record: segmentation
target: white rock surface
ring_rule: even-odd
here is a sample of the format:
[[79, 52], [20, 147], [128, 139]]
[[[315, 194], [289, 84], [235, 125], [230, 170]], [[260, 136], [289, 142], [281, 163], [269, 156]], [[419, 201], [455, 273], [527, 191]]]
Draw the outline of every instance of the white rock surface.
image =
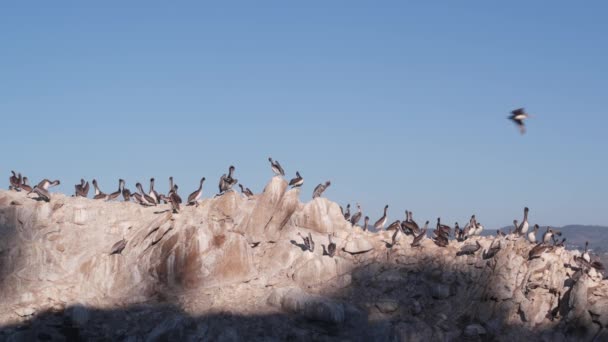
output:
[[[573, 254], [560, 248], [529, 262], [527, 257], [532, 245], [522, 240], [501, 239], [502, 250], [492, 259], [482, 260], [480, 251], [474, 256], [455, 257], [462, 244], [454, 241], [442, 249], [426, 238], [418, 248], [410, 248], [412, 236], [401, 236], [399, 244], [388, 250], [385, 244], [390, 234], [365, 232], [344, 221], [338, 205], [325, 198], [299, 203], [300, 189], [287, 190], [287, 182], [275, 176], [260, 194], [248, 199], [236, 192], [201, 201], [198, 207], [183, 207], [178, 215], [166, 211], [167, 205], [147, 209], [133, 203], [105, 202], [54, 194], [50, 203], [33, 201], [21, 193], [0, 190], [0, 340], [73, 339], [132, 340], [334, 340], [421, 341], [478, 338], [501, 341], [554, 339], [589, 340], [605, 336], [599, 325], [608, 327], [608, 283], [596, 272], [583, 273], [572, 260]], [[330, 233], [339, 248], [333, 258], [321, 253]], [[315, 252], [303, 251], [299, 233], [314, 236]], [[120, 254], [108, 255], [113, 245], [124, 238], [128, 243]], [[483, 247], [487, 249], [494, 238], [475, 237]]]

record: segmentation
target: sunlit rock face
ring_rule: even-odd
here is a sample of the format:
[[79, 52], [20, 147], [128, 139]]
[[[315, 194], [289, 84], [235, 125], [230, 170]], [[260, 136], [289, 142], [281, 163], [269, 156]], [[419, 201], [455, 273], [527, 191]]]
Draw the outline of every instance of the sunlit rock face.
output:
[[[558, 247], [529, 262], [530, 243], [515, 237], [492, 238], [477, 237], [463, 243], [453, 241], [445, 248], [436, 246], [430, 239], [424, 239], [418, 247], [410, 247], [413, 237], [399, 233], [393, 246], [391, 232], [372, 233], [350, 225], [342, 216], [338, 204], [322, 197], [301, 204], [300, 189], [289, 189], [286, 180], [274, 176], [261, 193], [249, 198], [233, 191], [201, 201], [200, 205], [184, 207], [175, 215], [166, 204], [148, 208], [131, 203], [99, 201], [54, 194], [50, 203], [35, 201], [22, 192], [0, 191], [0, 340], [41, 340], [97, 339], [120, 340], [320, 340], [387, 341], [532, 340], [565, 341], [608, 340], [608, 284], [597, 271], [582, 271], [574, 260], [575, 254]], [[455, 256], [462, 246], [478, 241], [482, 247], [475, 255]], [[502, 246], [494, 258], [483, 259], [481, 254], [493, 244]], [[333, 258], [326, 254], [330, 237], [337, 247]], [[121, 253], [109, 254], [123, 238], [126, 243]], [[314, 249], [306, 247], [304, 238], [312, 238]]]

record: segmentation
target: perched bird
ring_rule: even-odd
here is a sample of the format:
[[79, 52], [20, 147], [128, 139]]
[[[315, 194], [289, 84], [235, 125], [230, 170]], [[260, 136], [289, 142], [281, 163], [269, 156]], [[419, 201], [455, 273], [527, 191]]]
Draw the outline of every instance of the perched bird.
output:
[[299, 231], [298, 234], [301, 238], [302, 238], [304, 243], [305, 249], [311, 252], [314, 252], [314, 249], [315, 245], [310, 232], [309, 232], [307, 237], [302, 236]]
[[585, 246], [584, 252], [583, 252], [581, 256], [585, 261], [590, 262], [591, 260], [590, 255], [588, 249], [588, 241], [586, 241]]
[[125, 181], [123, 179], [119, 179], [119, 185], [118, 190], [108, 195], [106, 199], [107, 200], [109, 201], [115, 199], [122, 194], [122, 190], [124, 186]]
[[20, 187], [23, 190], [29, 192], [33, 189], [32, 188], [29, 184], [28, 178], [24, 176], [22, 179], [22, 181]]
[[348, 221], [349, 220], [351, 215], [350, 210], [350, 204], [347, 204], [346, 212], [344, 214], [343, 212], [344, 219]]
[[56, 186], [61, 184], [59, 180], [57, 180], [51, 181], [47, 179], [44, 179], [38, 183], [36, 187], [41, 188], [45, 190], [47, 190], [51, 187]]
[[361, 207], [359, 203], [356, 204], [357, 208], [357, 212], [353, 215], [352, 216], [350, 220], [351, 224], [353, 227], [358, 224], [358, 223], [361, 218], [362, 214]]
[[390, 243], [385, 241], [384, 240], [386, 248], [390, 249], [394, 247], [394, 246], [398, 244], [398, 240], [397, 237], [400, 231], [399, 229], [395, 229], [395, 230], [391, 238], [391, 242]]
[[34, 193], [37, 194], [38, 198], [38, 199], [43, 200], [47, 202], [50, 202], [51, 196], [48, 190], [42, 187], [40, 187], [37, 185], [32, 188], [32, 189], [28, 194]]
[[222, 194], [232, 189], [232, 187], [238, 183], [237, 179], [233, 178], [234, 170], [235, 172], [235, 167], [231, 165], [229, 169], [228, 175], [224, 174], [221, 176], [219, 184], [219, 193]]
[[364, 224], [362, 228], [363, 228], [364, 231], [367, 231], [369, 223], [370, 218], [367, 216], [365, 216], [364, 220]]
[[512, 111], [510, 116], [507, 118], [513, 121], [518, 127], [522, 135], [526, 132], [526, 129], [524, 124], [524, 120], [529, 118], [531, 116], [525, 112], [524, 108], [519, 108]]
[[[203, 184], [205, 180], [205, 177], [202, 177], [200, 181], [198, 189], [191, 193], [188, 197], [188, 201], [187, 206], [196, 205], [198, 208], [199, 203], [198, 202], [202, 195], [202, 190]], [[171, 197], [172, 193], [171, 195], [168, 197]]]
[[549, 244], [551, 241], [553, 237], [553, 235], [556, 235], [561, 236], [561, 232], [558, 232], [553, 230], [549, 227], [547, 227], [547, 229], [545, 233], [543, 235], [543, 241], [541, 241], [545, 244]]
[[156, 206], [157, 204], [156, 200], [144, 192], [142, 184], [138, 182], [137, 184], [136, 182], [136, 187], [139, 191], [139, 193], [134, 193], [133, 195], [136, 199], [139, 202], [143, 205], [148, 206]]
[[529, 227], [528, 218], [528, 213], [529, 211], [528, 207], [525, 207], [524, 210], [524, 218], [520, 225], [518, 226], [516, 226], [518, 234], [521, 235], [523, 235], [527, 233]]
[[[181, 198], [179, 196], [177, 190], [178, 192], [178, 186], [174, 184], [174, 189], [171, 193], [169, 197], [168, 201], [171, 205], [172, 209], [172, 212], [175, 214], [179, 213], [180, 209]], [[198, 206], [198, 201], [197, 204]]]
[[97, 200], [100, 199], [107, 199], [108, 195], [104, 193], [100, 190], [97, 182], [96, 179], [93, 179], [92, 181], [94, 188], [95, 192], [95, 196], [93, 198]]
[[406, 210], [405, 212], [406, 216], [406, 220], [402, 222], [402, 228], [404, 232], [404, 233], [408, 232], [414, 235], [415, 235], [419, 234], [420, 230], [418, 224], [414, 221], [412, 216], [412, 212]]
[[537, 243], [529, 252], [529, 256], [528, 260], [533, 260], [531, 259], [539, 258], [543, 253], [552, 249], [552, 246], [546, 245], [547, 244]]
[[587, 269], [594, 268], [599, 271], [601, 271], [605, 270], [603, 264], [597, 261], [590, 262], [581, 257], [575, 256], [574, 255], [574, 260], [580, 265]]
[[155, 180], [156, 179], [152, 178], [150, 180], [150, 190], [148, 194], [151, 198], [153, 198], [156, 203], [156, 204], [160, 204], [160, 197], [157, 191], [155, 191], [154, 186]]
[[425, 227], [420, 233], [419, 235], [415, 236], [412, 243], [411, 242], [411, 247], [415, 247], [420, 246], [421, 241], [423, 240], [426, 235], [427, 230]]
[[325, 184], [320, 184], [315, 187], [312, 197], [313, 199], [321, 196], [326, 189], [331, 185], [331, 183], [330, 181], [326, 181]]
[[81, 180], [80, 184], [76, 184], [75, 187], [75, 196], [78, 197], [85, 197], [85, 199], [88, 195], [89, 189], [89, 184], [88, 180], [86, 183], [84, 179], [81, 179]]
[[481, 247], [479, 241], [476, 241], [475, 244], [469, 244], [465, 245], [461, 248], [459, 252], [456, 253], [456, 256], [468, 255], [472, 255], [476, 253]]
[[129, 189], [128, 189], [123, 186], [122, 194], [124, 202], [129, 202], [131, 197], [131, 193]]
[[289, 185], [290, 186], [293, 188], [300, 187], [304, 184], [304, 181], [299, 172], [300, 171], [296, 171], [296, 177], [290, 180]]
[[275, 175], [280, 176], [284, 176], [285, 174], [285, 173], [279, 162], [275, 160], [274, 162], [270, 156], [268, 159], [271, 164], [271, 168]]
[[374, 223], [374, 227], [376, 231], [382, 230], [387, 221], [387, 211], [389, 206], [387, 205], [386, 204], [384, 208], [384, 212], [383, 216]]
[[125, 249], [127, 242], [124, 238], [123, 239], [117, 242], [113, 245], [109, 254], [111, 255], [116, 254], [121, 254], [121, 252]]
[[441, 224], [440, 219], [439, 217], [437, 220], [436, 230], [437, 230], [441, 231], [448, 236], [451, 234], [451, 227], [447, 226], [448, 225]]
[[21, 187], [22, 179], [21, 173], [17, 174], [15, 171], [11, 171], [12, 175], [9, 179], [9, 190], [21, 191]]
[[500, 251], [501, 247], [500, 241], [499, 240], [497, 244], [495, 244], [496, 240], [494, 240], [491, 244], [489, 248], [482, 253], [482, 257], [484, 260], [492, 258]]
[[386, 228], [387, 232], [389, 230], [400, 230], [401, 226], [401, 221], [399, 220], [397, 220], [392, 223]]
[[241, 191], [247, 198], [250, 198], [254, 196], [253, 192], [248, 188], [243, 188], [245, 187], [241, 184], [239, 184]]
[[535, 224], [533, 230], [529, 232], [528, 233], [528, 240], [532, 243], [536, 243], [536, 235], [539, 229], [539, 228], [538, 224]]
[[336, 244], [331, 240], [331, 236], [332, 235], [328, 234], [328, 238], [329, 242], [327, 249], [327, 254], [331, 257], [333, 257], [335, 255], [336, 251]]

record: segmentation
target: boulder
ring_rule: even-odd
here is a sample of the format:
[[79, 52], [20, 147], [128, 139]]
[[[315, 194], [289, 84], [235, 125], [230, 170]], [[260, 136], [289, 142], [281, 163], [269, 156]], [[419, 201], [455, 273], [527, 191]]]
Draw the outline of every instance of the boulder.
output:
[[304, 207], [293, 216], [293, 222], [296, 226], [306, 228], [324, 234], [342, 230], [351, 229], [349, 222], [345, 220], [340, 209], [339, 205], [322, 197], [318, 197], [304, 205]]

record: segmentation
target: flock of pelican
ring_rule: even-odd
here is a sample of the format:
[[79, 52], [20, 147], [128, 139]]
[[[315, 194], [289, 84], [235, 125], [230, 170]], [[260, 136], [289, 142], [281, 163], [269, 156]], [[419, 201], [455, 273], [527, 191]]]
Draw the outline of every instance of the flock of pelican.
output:
[[[134, 202], [147, 207], [156, 206], [162, 203], [170, 204], [174, 213], [178, 213], [183, 200], [178, 193], [179, 188], [177, 184], [174, 184], [173, 177], [169, 177], [169, 192], [165, 194], [158, 193], [155, 189], [155, 179], [151, 177], [148, 192], [144, 190], [143, 186], [139, 181], [135, 185], [136, 191], [132, 191], [127, 188], [125, 180], [119, 178], [117, 190], [110, 193], [102, 192], [95, 178], [91, 182], [94, 189], [93, 200], [116, 201], [121, 197], [124, 202]], [[58, 180], [52, 181], [45, 179], [32, 187], [29, 182], [28, 178], [12, 170], [9, 180], [9, 190], [20, 191], [26, 191], [27, 195], [34, 194], [33, 199], [49, 202], [51, 201], [51, 194], [48, 189], [62, 183]], [[229, 191], [233, 191], [233, 187], [238, 184], [243, 194], [248, 198], [254, 196], [253, 192], [248, 188], [238, 183], [238, 179], [234, 178], [235, 167], [231, 165], [226, 173], [221, 176], [218, 185], [219, 191], [218, 196], [224, 194]], [[186, 206], [198, 206], [203, 193], [203, 185], [206, 179], [202, 177], [197, 188], [187, 197]], [[74, 196], [88, 198], [90, 187], [89, 182], [82, 179], [75, 186]], [[285, 172], [278, 161], [268, 158], [273, 172], [279, 176], [284, 176]], [[320, 197], [331, 183], [328, 181], [315, 187], [312, 198]], [[299, 188], [305, 183], [298, 170], [295, 177], [288, 184], [293, 188]]]
[[[174, 184], [173, 177], [169, 177], [169, 191], [166, 195], [158, 193], [155, 189], [155, 179], [151, 177], [148, 193], [138, 181], [135, 186], [137, 191], [131, 192], [123, 179], [119, 179], [117, 191], [109, 193], [102, 192], [95, 178], [92, 181], [94, 192], [93, 200], [116, 201], [120, 196], [125, 203], [132, 201], [146, 207], [156, 206], [162, 203], [170, 204], [173, 213], [179, 213], [182, 199], [178, 193], [178, 185]], [[539, 242], [536, 236], [540, 228], [536, 223], [531, 230], [528, 220], [529, 208], [525, 207], [522, 223], [513, 220], [514, 228], [507, 234], [497, 230], [497, 237], [515, 236], [517, 238], [527, 238], [534, 246], [529, 253], [529, 261], [558, 247], [563, 247], [566, 239], [559, 241], [558, 237], [562, 233], [547, 226]], [[473, 214], [467, 224], [461, 229], [456, 221], [454, 228], [442, 223], [439, 217], [431, 236], [432, 241], [439, 247], [445, 247], [449, 245], [451, 237], [458, 242], [463, 242], [472, 237], [481, 235], [484, 228]], [[399, 234], [414, 236], [410, 247], [419, 247], [423, 239], [427, 237], [429, 220], [421, 228], [413, 218], [413, 212], [405, 210], [405, 220], [397, 220], [388, 225], [386, 231], [394, 231], [391, 241], [386, 243], [387, 249], [399, 244]], [[35, 194], [34, 199], [50, 202], [51, 198], [50, 188], [60, 184], [59, 180], [50, 181], [46, 178], [33, 187], [29, 184], [28, 178], [13, 170], [9, 180], [9, 190], [26, 191], [28, 195]], [[238, 184], [242, 194], [249, 198], [255, 195], [249, 188], [245, 187], [234, 177], [235, 167], [231, 165], [226, 173], [219, 178], [217, 197], [233, 190], [234, 185]], [[351, 215], [349, 203], [344, 210], [340, 207], [345, 220], [353, 227], [357, 226], [363, 215], [361, 205], [357, 203], [357, 212]], [[587, 244], [581, 256], [574, 259], [585, 268], [605, 269], [598, 261], [591, 261]], [[203, 192], [203, 185], [206, 179], [202, 176], [197, 188], [187, 197], [186, 206], [198, 206]], [[473, 255], [482, 248], [477, 239], [474, 244], [468, 243], [461, 247], [455, 256]], [[87, 198], [89, 193], [89, 182], [82, 179], [75, 187], [74, 196]], [[374, 231], [383, 231], [388, 221], [388, 205], [385, 205], [382, 216], [373, 224]], [[482, 253], [484, 260], [493, 257], [501, 248], [500, 241], [495, 239], [487, 250]], [[284, 177], [286, 173], [278, 161], [268, 158], [273, 174]], [[316, 186], [313, 191], [312, 198], [320, 197], [331, 184], [330, 180]], [[323, 244], [324, 254], [334, 257], [336, 251], [336, 245], [329, 235], [327, 248]], [[302, 236], [304, 250], [314, 251], [314, 243], [311, 233], [307, 236]], [[298, 170], [295, 177], [288, 184], [293, 188], [299, 188], [305, 183]], [[361, 229], [367, 230], [369, 226], [369, 216], [365, 216]]]

